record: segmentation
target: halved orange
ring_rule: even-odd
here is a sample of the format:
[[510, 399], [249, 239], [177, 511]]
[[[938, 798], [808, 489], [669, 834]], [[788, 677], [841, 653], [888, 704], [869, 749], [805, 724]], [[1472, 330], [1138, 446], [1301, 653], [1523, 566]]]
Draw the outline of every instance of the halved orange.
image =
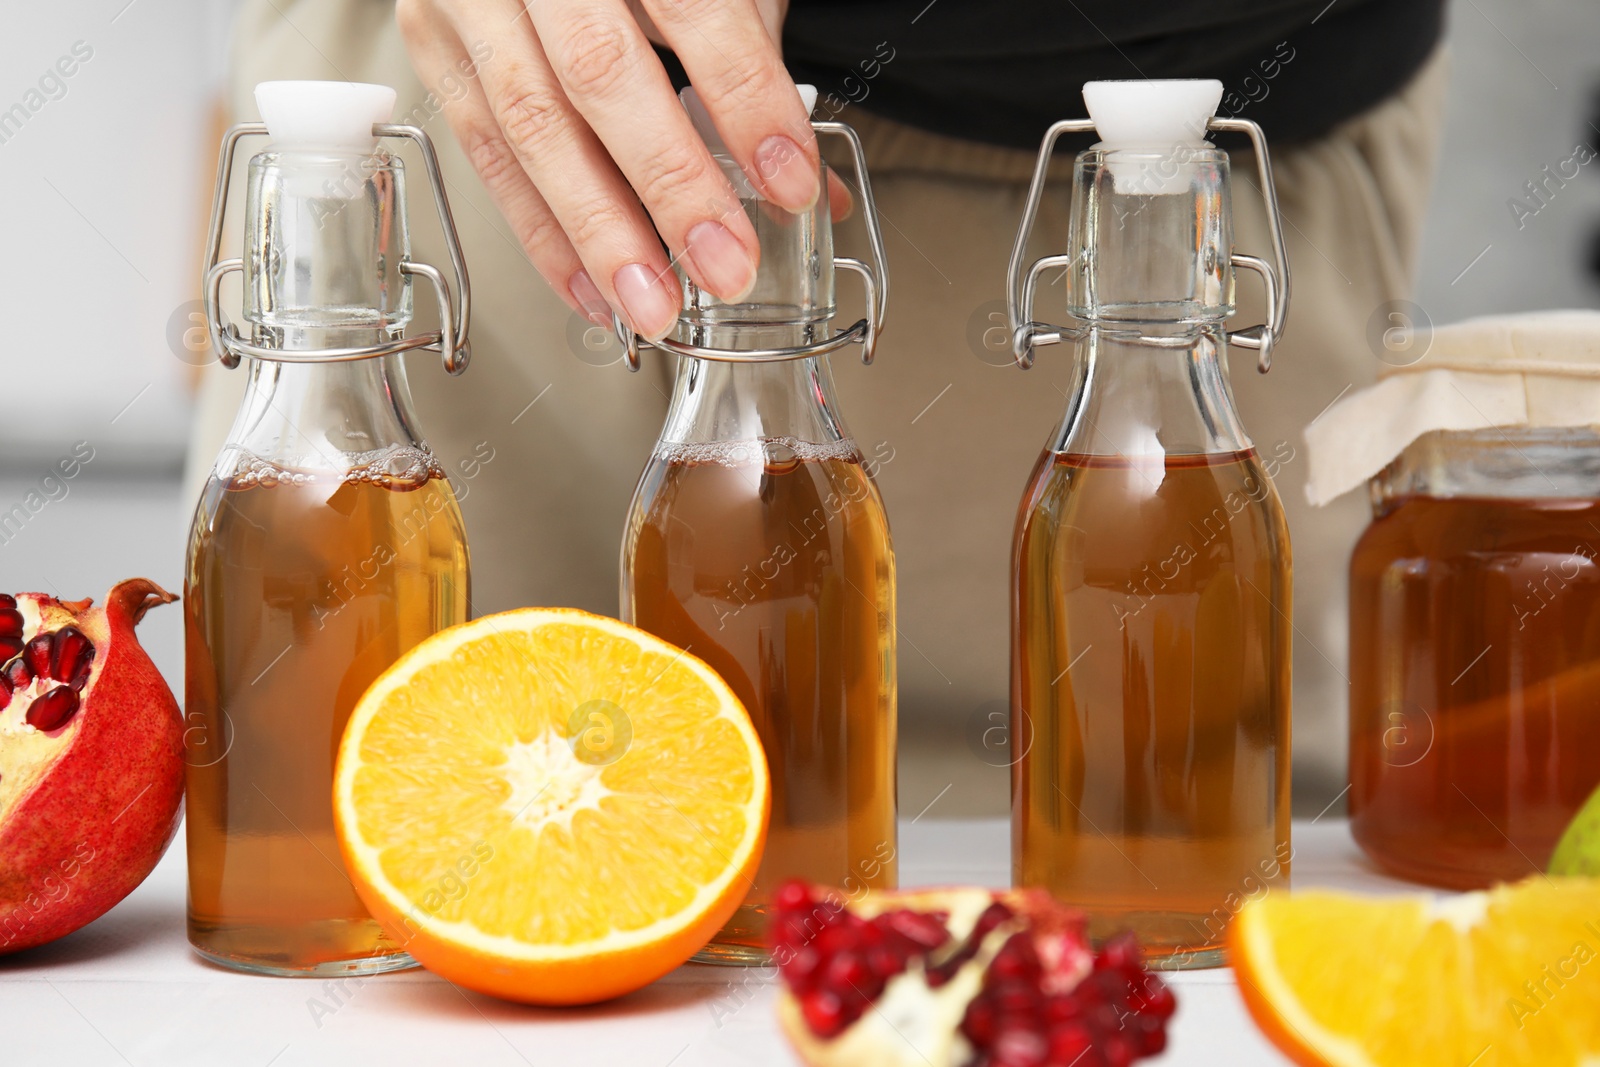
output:
[[440, 632], [402, 656], [360, 699], [339, 746], [333, 796], [336, 827], [350, 876], [367, 908], [418, 961], [449, 980], [482, 992], [531, 1003], [570, 1004], [602, 1000], [636, 989], [684, 962], [730, 917], [750, 887], [764, 844], [771, 784], [759, 739], [736, 696], [716, 673], [693, 656], [623, 622], [566, 609], [524, 609], [487, 617]]
[[1447, 897], [1410, 896], [1373, 899], [1328, 891], [1271, 894], [1241, 910], [1230, 933], [1232, 959], [1243, 998], [1257, 1024], [1280, 1049], [1304, 1067], [1573, 1067], [1600, 1062], [1600, 880], [1533, 878], [1514, 885]]

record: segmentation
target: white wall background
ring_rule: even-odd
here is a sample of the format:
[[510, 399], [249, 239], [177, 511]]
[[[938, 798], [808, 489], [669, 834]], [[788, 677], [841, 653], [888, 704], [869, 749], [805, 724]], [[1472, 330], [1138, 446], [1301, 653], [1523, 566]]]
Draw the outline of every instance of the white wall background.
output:
[[[94, 441], [97, 463], [175, 464], [187, 430], [186, 366], [168, 343], [168, 318], [196, 294], [203, 215], [209, 202], [211, 109], [226, 62], [226, 26], [234, 6], [226, 0], [5, 0], [0, 6], [0, 259], [0, 356], [5, 384], [0, 430], [0, 464], [14, 470], [50, 461], [75, 439]], [[76, 48], [81, 57], [72, 76], [60, 79], [57, 64]]]

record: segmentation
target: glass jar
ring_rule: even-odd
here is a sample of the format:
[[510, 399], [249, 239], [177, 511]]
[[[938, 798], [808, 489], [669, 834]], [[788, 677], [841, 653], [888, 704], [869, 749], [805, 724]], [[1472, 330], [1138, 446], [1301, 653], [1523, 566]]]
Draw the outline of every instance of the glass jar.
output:
[[1588, 427], [1510, 427], [1465, 431], [1436, 430], [1419, 437], [1369, 483], [1375, 518], [1354, 549], [1350, 567], [1350, 814], [1354, 836], [1373, 861], [1404, 877], [1448, 888], [1476, 888], [1542, 871], [1564, 827], [1600, 781], [1600, 463], [1600, 435]]

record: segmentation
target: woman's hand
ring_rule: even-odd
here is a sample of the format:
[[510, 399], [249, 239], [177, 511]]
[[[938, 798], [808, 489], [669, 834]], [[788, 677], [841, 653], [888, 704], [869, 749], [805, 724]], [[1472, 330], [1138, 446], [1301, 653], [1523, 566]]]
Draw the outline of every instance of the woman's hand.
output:
[[456, 136], [535, 266], [559, 294], [593, 320], [609, 324], [611, 306], [645, 338], [661, 338], [673, 326], [682, 300], [661, 239], [698, 285], [727, 301], [742, 297], [753, 283], [759, 255], [758, 241], [737, 197], [679, 103], [649, 41], [653, 37], [677, 53], [735, 161], [767, 199], [793, 212], [808, 208], [819, 193], [819, 155], [809, 119], [776, 45], [786, 0], [566, 0], [399, 0], [396, 16], [423, 85], [441, 97], [440, 80], [476, 68], [477, 80], [445, 110]]

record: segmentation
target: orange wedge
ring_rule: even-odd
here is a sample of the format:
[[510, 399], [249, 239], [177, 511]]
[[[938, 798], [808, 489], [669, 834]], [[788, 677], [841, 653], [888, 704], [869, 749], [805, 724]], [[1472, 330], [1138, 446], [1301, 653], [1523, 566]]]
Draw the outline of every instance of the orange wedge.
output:
[[641, 987], [685, 961], [730, 917], [747, 892], [762, 855], [771, 787], [760, 742], [742, 705], [721, 678], [697, 658], [629, 625], [570, 609], [524, 609], [483, 618], [436, 634], [411, 650], [373, 684], [355, 708], [338, 750], [333, 797], [337, 833], [350, 875], [367, 908], [420, 963], [461, 986], [529, 1003], [572, 1004], [607, 999]]
[[1369, 899], [1322, 890], [1270, 895], [1242, 909], [1230, 932], [1232, 960], [1248, 1010], [1268, 1037], [1296, 1062], [1307, 1067], [1569, 1067], [1600, 1062], [1600, 879], [1550, 879], [1537, 877], [1517, 884], [1459, 896]]

